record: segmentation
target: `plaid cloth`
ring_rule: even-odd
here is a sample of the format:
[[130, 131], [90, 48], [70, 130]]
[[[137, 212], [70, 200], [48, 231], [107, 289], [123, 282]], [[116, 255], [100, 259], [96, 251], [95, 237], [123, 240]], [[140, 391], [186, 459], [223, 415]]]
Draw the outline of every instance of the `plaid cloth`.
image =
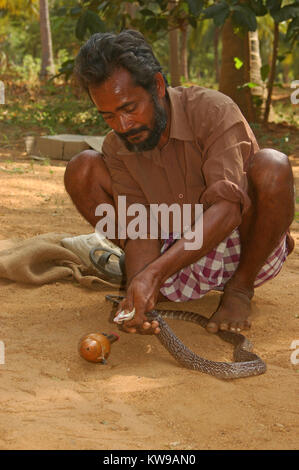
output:
[[[198, 299], [202, 297], [211, 290], [223, 290], [225, 284], [232, 276], [238, 267], [241, 249], [239, 232], [236, 228], [228, 237], [219, 244], [216, 248], [196, 262], [182, 269], [167, 279], [159, 291], [171, 301], [180, 302]], [[286, 258], [288, 253], [286, 241], [286, 235], [284, 235], [276, 249], [271, 254], [257, 276], [254, 286], [256, 287], [273, 278], [279, 273]], [[163, 243], [161, 253], [165, 252], [176, 240], [171, 235], [170, 238]]]

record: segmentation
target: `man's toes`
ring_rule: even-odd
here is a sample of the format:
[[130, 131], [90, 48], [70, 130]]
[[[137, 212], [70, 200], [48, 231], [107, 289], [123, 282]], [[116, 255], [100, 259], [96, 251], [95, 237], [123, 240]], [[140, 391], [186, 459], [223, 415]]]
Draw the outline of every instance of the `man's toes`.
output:
[[213, 321], [211, 321], [207, 324], [206, 329], [209, 333], [217, 333], [217, 332], [219, 328], [217, 323]]
[[239, 333], [240, 332], [243, 330], [247, 330], [250, 329], [251, 325], [251, 324], [250, 320], [246, 320], [244, 321], [236, 322], [232, 322], [229, 327], [229, 330], [235, 332]]
[[235, 332], [237, 331], [237, 324], [238, 326], [237, 322], [231, 322], [229, 326], [229, 330]]
[[227, 331], [229, 328], [229, 323], [225, 321], [224, 321], [220, 323], [219, 328], [222, 331]]
[[251, 326], [251, 321], [247, 319], [247, 320], [242, 321], [237, 323], [237, 327], [236, 331], [239, 332], [243, 330], [249, 330]]

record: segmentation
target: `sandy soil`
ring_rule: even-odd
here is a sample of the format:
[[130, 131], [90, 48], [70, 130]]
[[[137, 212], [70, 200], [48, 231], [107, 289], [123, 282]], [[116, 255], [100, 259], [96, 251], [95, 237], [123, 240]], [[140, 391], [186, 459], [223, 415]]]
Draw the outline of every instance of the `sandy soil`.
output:
[[[253, 325], [247, 336], [253, 342], [255, 351], [266, 361], [268, 368], [266, 375], [232, 381], [221, 381], [206, 375], [180, 367], [154, 337], [121, 334], [120, 341], [114, 344], [107, 366], [91, 364], [78, 357], [77, 346], [79, 338], [86, 333], [98, 331], [110, 332], [114, 328], [108, 321], [111, 306], [105, 299], [105, 295], [114, 290], [91, 291], [83, 289], [72, 282], [59, 282], [36, 288], [1, 280], [0, 339], [5, 345], [5, 364], [0, 365], [0, 449], [275, 449], [298, 449], [299, 403], [298, 399], [299, 367], [291, 364], [291, 342], [299, 339], [298, 243], [299, 239], [298, 224], [294, 223], [291, 230], [297, 241], [297, 249], [288, 259], [279, 276], [257, 290], [254, 299]], [[52, 162], [50, 166], [30, 163], [23, 152], [3, 150], [0, 154], [1, 239], [16, 237], [26, 238], [45, 232], [68, 232], [74, 235], [91, 232], [90, 227], [74, 209], [63, 187], [64, 162]], [[231, 347], [192, 324], [170, 322], [177, 334], [196, 352], [214, 360], [232, 360]], [[203, 299], [178, 306], [209, 316], [217, 305], [220, 294], [213, 292]], [[292, 157], [295, 174], [299, 183], [299, 167]]]

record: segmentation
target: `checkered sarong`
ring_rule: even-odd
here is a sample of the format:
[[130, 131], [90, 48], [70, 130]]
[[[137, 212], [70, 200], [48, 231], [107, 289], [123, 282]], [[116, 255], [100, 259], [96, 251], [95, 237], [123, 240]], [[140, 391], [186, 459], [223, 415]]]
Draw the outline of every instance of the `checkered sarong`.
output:
[[[225, 284], [232, 276], [238, 267], [241, 249], [239, 232], [236, 228], [228, 237], [219, 244], [216, 248], [196, 262], [182, 269], [167, 279], [159, 291], [171, 301], [180, 302], [198, 299], [202, 297], [211, 290], [223, 290]], [[286, 236], [283, 236], [278, 246], [271, 254], [257, 276], [254, 286], [256, 287], [273, 278], [279, 273], [286, 258], [288, 253], [286, 241]], [[161, 253], [165, 252], [175, 241], [172, 236], [164, 242]]]

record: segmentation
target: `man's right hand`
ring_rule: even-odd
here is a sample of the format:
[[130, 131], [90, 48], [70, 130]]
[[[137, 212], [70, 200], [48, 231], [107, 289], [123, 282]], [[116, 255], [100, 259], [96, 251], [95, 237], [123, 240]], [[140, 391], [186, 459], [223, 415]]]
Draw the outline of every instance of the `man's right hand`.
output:
[[149, 266], [147, 267], [135, 276], [134, 276], [129, 285], [127, 291], [127, 295], [119, 305], [116, 314], [117, 315], [124, 309], [125, 313], [130, 312], [135, 308], [135, 314], [133, 320], [124, 321], [122, 328], [125, 331], [129, 333], [150, 334], [158, 334], [160, 331], [159, 324], [157, 320], [149, 321], [146, 316], [146, 313], [154, 309], [156, 304], [160, 289], [160, 281], [158, 276], [153, 273]]

